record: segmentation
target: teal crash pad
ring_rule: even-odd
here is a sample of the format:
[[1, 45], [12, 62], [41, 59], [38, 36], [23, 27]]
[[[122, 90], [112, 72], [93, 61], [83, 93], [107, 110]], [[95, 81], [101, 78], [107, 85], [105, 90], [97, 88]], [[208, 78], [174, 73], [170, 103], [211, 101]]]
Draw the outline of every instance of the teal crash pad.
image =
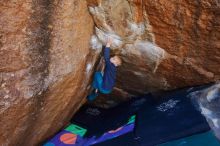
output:
[[173, 141], [158, 145], [159, 146], [220, 146], [220, 143], [211, 131], [209, 132], [208, 132], [200, 134], [195, 135], [188, 137]]

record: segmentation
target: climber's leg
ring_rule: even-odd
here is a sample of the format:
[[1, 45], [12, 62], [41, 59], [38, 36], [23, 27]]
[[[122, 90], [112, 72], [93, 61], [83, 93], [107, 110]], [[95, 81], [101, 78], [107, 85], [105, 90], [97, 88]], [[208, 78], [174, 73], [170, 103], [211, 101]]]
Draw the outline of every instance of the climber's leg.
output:
[[104, 94], [109, 94], [111, 91], [104, 89], [102, 85], [103, 83], [103, 76], [101, 72], [96, 72], [95, 74], [93, 87], [96, 89], [98, 89], [98, 91]]
[[93, 101], [98, 95], [99, 94], [93, 91], [92, 92], [91, 94], [87, 96], [87, 98], [89, 101]]
[[109, 90], [107, 90], [102, 87], [98, 90], [103, 94], [110, 94], [112, 92]]
[[108, 94], [112, 91], [106, 90], [102, 87], [103, 81], [103, 76], [101, 72], [96, 72], [94, 76], [94, 77], [93, 81], [92, 86], [94, 89], [91, 94], [86, 98], [91, 101], [95, 99], [98, 95], [98, 92], [100, 92], [104, 94]]
[[96, 72], [94, 76], [93, 83], [92, 84], [93, 88], [98, 89], [98, 90], [102, 87], [103, 77], [101, 72]]
[[101, 89], [103, 80], [103, 77], [101, 72], [96, 72], [94, 76], [93, 82], [92, 85], [93, 89], [94, 88], [90, 95], [87, 96], [87, 99], [90, 101], [94, 100], [98, 95], [98, 91]]

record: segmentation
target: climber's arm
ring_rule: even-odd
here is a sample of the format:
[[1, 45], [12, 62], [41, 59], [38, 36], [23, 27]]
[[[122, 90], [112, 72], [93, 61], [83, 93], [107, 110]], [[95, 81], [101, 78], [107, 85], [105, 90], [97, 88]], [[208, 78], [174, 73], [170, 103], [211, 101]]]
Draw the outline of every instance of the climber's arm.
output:
[[110, 48], [112, 41], [110, 38], [108, 38], [106, 46], [104, 49], [104, 58], [106, 63], [107, 64], [105, 65], [110, 64]]
[[106, 47], [104, 49], [104, 58], [106, 63], [110, 62], [110, 47], [107, 47], [107, 44]]

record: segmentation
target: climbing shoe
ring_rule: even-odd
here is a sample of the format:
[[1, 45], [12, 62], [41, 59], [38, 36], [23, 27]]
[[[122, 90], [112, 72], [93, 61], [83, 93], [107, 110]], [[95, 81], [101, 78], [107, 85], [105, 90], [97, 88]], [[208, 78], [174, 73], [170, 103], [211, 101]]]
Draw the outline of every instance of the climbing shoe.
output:
[[98, 95], [98, 93], [92, 92], [91, 94], [87, 96], [87, 98], [90, 102], [91, 101], [95, 100]]

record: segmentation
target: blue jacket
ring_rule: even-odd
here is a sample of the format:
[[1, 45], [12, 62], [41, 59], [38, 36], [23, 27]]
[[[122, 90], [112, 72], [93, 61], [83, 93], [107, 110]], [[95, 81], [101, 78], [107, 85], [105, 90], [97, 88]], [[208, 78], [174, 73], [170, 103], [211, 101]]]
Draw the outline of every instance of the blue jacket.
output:
[[104, 53], [104, 57], [106, 66], [105, 67], [103, 78], [103, 87], [105, 90], [112, 91], [113, 88], [115, 84], [116, 76], [116, 66], [112, 63], [110, 61], [110, 48], [106, 47], [105, 46]]

